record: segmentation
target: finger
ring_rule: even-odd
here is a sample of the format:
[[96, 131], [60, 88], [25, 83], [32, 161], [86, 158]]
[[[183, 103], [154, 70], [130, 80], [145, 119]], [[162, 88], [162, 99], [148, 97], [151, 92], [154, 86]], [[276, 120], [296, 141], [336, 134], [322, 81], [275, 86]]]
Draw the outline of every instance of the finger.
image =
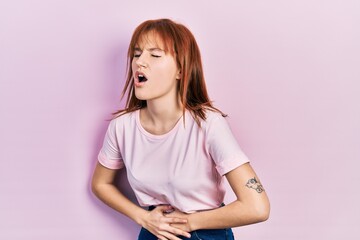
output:
[[182, 240], [175, 235], [169, 232], [165, 231], [159, 231], [159, 234], [162, 234], [156, 237], [163, 237], [164, 240]]
[[187, 219], [178, 218], [172, 217], [164, 217], [163, 220], [165, 223], [170, 223], [168, 224], [175, 223], [187, 223]]
[[161, 205], [157, 206], [154, 210], [163, 212], [166, 211], [173, 210], [174, 208], [170, 205]]
[[191, 234], [187, 232], [177, 228], [171, 227], [169, 230], [169, 232], [173, 233], [175, 235], [179, 235], [189, 238], [191, 237]]
[[166, 224], [167, 225], [162, 225], [159, 232], [162, 231], [160, 232], [165, 232], [170, 233], [175, 235], [179, 235], [190, 238], [191, 237], [190, 233], [185, 230], [184, 230], [180, 228], [174, 227], [170, 225]]
[[186, 216], [189, 214], [186, 214], [178, 210], [174, 210], [172, 211], [170, 213], [170, 211], [166, 214], [167, 216], [172, 217], [180, 217], [180, 218], [184, 216]]
[[[174, 227], [169, 224], [163, 224], [159, 226], [159, 228], [157, 232], [159, 233], [163, 236], [167, 237], [167, 235], [166, 234], [177, 235], [180, 235], [189, 238], [191, 237], [190, 233], [189, 233], [185, 230], [180, 228]], [[167, 233], [165, 234], [163, 234], [161, 233]], [[171, 238], [170, 238], [168, 239], [173, 239]]]

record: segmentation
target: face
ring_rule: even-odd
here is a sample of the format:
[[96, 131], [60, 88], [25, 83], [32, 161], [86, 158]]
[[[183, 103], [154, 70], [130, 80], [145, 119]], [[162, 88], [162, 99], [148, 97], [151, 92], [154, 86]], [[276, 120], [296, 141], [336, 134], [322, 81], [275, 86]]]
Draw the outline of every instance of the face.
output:
[[176, 99], [178, 93], [177, 86], [177, 82], [180, 77], [175, 58], [171, 54], [164, 51], [164, 47], [161, 41], [157, 39], [155, 34], [148, 33], [147, 36], [143, 37], [140, 42], [136, 45], [132, 62], [132, 68], [133, 74], [135, 95], [138, 99], [142, 100], [171, 99], [171, 98]]

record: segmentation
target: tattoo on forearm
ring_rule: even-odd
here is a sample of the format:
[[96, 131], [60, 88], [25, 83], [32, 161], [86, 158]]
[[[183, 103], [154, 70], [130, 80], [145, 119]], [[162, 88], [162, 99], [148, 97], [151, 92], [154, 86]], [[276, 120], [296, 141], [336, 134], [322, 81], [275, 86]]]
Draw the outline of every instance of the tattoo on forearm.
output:
[[260, 182], [254, 177], [254, 178], [249, 179], [247, 183], [246, 184], [247, 187], [250, 188], [254, 189], [259, 193], [263, 192], [264, 190], [264, 189]]

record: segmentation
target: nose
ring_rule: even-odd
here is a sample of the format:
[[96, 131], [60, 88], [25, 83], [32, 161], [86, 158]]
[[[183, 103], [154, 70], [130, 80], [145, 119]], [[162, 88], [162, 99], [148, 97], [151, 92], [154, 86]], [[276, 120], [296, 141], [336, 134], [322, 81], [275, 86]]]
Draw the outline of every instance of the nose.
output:
[[143, 67], [146, 68], [147, 66], [146, 60], [144, 58], [142, 53], [136, 60], [135, 62], [136, 64], [139, 68]]

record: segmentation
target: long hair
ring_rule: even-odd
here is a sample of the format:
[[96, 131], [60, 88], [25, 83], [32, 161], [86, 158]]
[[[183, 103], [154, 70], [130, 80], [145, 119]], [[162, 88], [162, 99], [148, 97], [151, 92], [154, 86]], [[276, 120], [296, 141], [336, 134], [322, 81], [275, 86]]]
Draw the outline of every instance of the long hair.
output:
[[140, 100], [136, 98], [134, 91], [134, 83], [132, 67], [132, 63], [134, 56], [134, 50], [139, 41], [149, 33], [155, 33], [163, 43], [165, 53], [169, 52], [175, 59], [181, 74], [181, 78], [178, 85], [178, 91], [183, 108], [183, 114], [187, 108], [191, 113], [198, 125], [200, 125], [200, 119], [206, 120], [206, 110], [216, 111], [220, 113], [225, 117], [226, 115], [212, 105], [207, 92], [203, 71], [201, 57], [199, 48], [193, 35], [184, 25], [176, 23], [169, 19], [158, 19], [156, 20], [149, 20], [142, 23], [136, 28], [132, 36], [127, 55], [127, 77], [125, 85], [121, 96], [121, 100], [127, 93], [127, 99], [125, 109], [114, 112], [115, 118], [123, 114], [137, 110], [146, 107], [146, 100]]

